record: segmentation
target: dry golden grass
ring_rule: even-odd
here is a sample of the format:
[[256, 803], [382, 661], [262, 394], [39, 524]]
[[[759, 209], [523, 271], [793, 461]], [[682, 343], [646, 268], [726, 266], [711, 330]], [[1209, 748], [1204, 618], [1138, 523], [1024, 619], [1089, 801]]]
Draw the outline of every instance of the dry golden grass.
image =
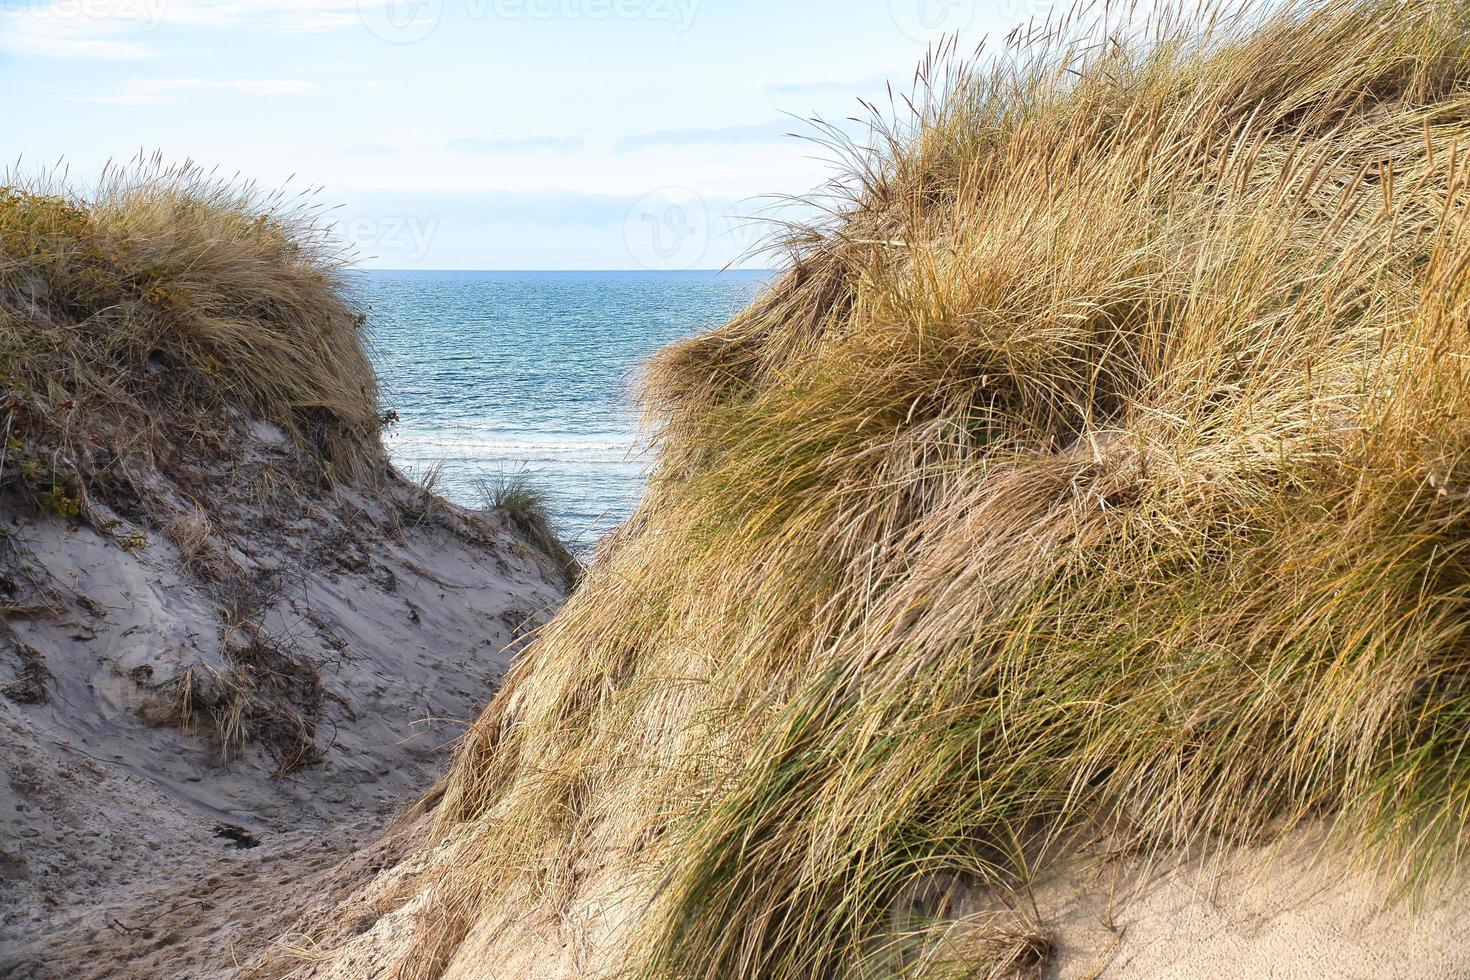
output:
[[645, 503], [533, 646], [465, 742], [439, 811], [436, 841], [456, 848], [402, 977], [437, 976], [472, 928], [483, 939], [528, 914], [565, 915], [610, 880], [635, 899], [596, 968], [653, 978], [799, 978], [1031, 970], [1046, 949], [1038, 929], [1005, 927], [952, 945], [948, 893], [1009, 887], [1065, 850], [1231, 846], [1328, 818], [1341, 856], [1415, 890], [1461, 865], [1470, 815], [1470, 283], [1470, 111], [1470, 8], [1451, 0], [1328, 0], [1161, 14], [1151, 23], [1019, 38], [985, 70], [937, 57], [921, 74], [912, 114], [877, 128], [829, 222], [793, 233], [791, 270], [732, 324], [660, 355], [646, 393], [660, 429], [658, 469]]
[[230, 422], [258, 418], [280, 426], [325, 480], [364, 478], [382, 469], [376, 382], [362, 343], [363, 318], [340, 288], [341, 257], [301, 203], [220, 182], [189, 167], [167, 169], [154, 160], [106, 173], [93, 193], [82, 196], [52, 176], [0, 186], [0, 437], [0, 484], [25, 491], [49, 509], [69, 516], [85, 510], [93, 487], [115, 501], [140, 494], [136, 472], [184, 458], [193, 463], [230, 454], [238, 434]]

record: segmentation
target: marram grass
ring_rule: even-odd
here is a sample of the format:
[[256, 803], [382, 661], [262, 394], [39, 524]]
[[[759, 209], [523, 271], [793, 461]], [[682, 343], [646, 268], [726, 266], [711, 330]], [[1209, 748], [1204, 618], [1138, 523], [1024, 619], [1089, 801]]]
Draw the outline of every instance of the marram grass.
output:
[[167, 168], [155, 158], [108, 170], [90, 193], [76, 192], [60, 175], [0, 180], [0, 489], [19, 488], [60, 513], [86, 512], [92, 491], [116, 500], [149, 496], [136, 474], [180, 458], [193, 466], [237, 453], [233, 423], [245, 417], [273, 422], [292, 438], [305, 462], [327, 479], [359, 479], [383, 472], [376, 380], [364, 348], [364, 317], [347, 296], [339, 277], [343, 259], [308, 204], [221, 181], [190, 166]]
[[1067, 849], [1229, 847], [1327, 820], [1342, 859], [1414, 891], [1463, 866], [1470, 785], [1470, 7], [1440, 0], [1328, 2], [1158, 13], [1153, 21], [1018, 37], [987, 69], [937, 59], [922, 71], [911, 118], [876, 128], [828, 222], [791, 233], [791, 269], [730, 325], [662, 352], [646, 389], [658, 429], [658, 467], [645, 502], [534, 645], [466, 740], [438, 811], [437, 835], [453, 852], [403, 977], [436, 976], [472, 929], [485, 937], [533, 907], [559, 915], [611, 880], [635, 898], [598, 967], [647, 978], [783, 978], [971, 974], [1033, 968], [1045, 947], [1034, 935], [950, 930], [954, 894], [986, 895]]

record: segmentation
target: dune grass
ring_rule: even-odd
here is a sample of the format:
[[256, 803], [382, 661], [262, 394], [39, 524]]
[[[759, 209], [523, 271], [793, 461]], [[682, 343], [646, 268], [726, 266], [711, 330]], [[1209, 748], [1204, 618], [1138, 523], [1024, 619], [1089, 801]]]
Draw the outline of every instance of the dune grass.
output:
[[[1160, 12], [1152, 22], [1038, 31], [971, 65], [938, 55], [921, 72], [911, 110], [880, 118], [823, 223], [791, 233], [792, 268], [733, 323], [660, 354], [646, 396], [660, 428], [657, 466], [646, 501], [531, 648], [464, 743], [438, 812], [436, 842], [448, 855], [403, 977], [438, 976], [471, 932], [483, 941], [534, 915], [602, 923], [588, 971], [671, 978], [803, 978], [1034, 972], [1045, 953], [1044, 922], [1024, 929], [983, 899], [1065, 855], [1115, 849], [1228, 848], [1327, 820], [1339, 859], [1414, 891], [1463, 866], [1470, 806], [1470, 238], [1470, 7], [1447, 0], [1330, 0]], [[981, 913], [956, 922], [958, 895], [981, 896]]]
[[581, 574], [582, 564], [564, 543], [550, 508], [550, 497], [527, 472], [506, 473], [502, 472], [493, 479], [480, 482], [478, 488], [484, 507], [502, 515], [521, 536], [553, 561], [569, 583], [574, 583]]
[[363, 316], [347, 299], [338, 280], [341, 258], [306, 204], [215, 179], [195, 169], [142, 160], [105, 174], [94, 190], [82, 195], [59, 176], [10, 181], [0, 188], [0, 431], [0, 483], [26, 490], [45, 508], [71, 517], [84, 508], [93, 485], [126, 494], [131, 459], [146, 467], [184, 455], [193, 460], [227, 453], [232, 435], [224, 421], [236, 416], [268, 421], [282, 428], [325, 479], [360, 479], [382, 468], [375, 376], [363, 348]]

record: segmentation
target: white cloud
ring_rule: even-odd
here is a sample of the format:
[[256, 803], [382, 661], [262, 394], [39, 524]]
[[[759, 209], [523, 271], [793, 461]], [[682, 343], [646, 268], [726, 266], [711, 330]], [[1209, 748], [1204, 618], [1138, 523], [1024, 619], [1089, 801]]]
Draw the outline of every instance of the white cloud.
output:
[[757, 143], [783, 140], [792, 134], [794, 124], [789, 120], [776, 120], [768, 123], [730, 126], [718, 128], [695, 128], [636, 134], [620, 138], [615, 145], [615, 152], [623, 153], [652, 148], [692, 145], [711, 145]]
[[826, 80], [811, 82], [779, 83], [768, 84], [765, 88], [766, 92], [777, 96], [834, 94], [845, 95], [861, 95], [884, 91], [889, 80], [881, 75], [874, 75], [855, 81], [834, 81]]
[[130, 105], [155, 104], [168, 101], [179, 94], [192, 91], [212, 91], [233, 92], [256, 96], [269, 96], [295, 94], [311, 91], [317, 87], [315, 83], [301, 80], [260, 79], [221, 80], [198, 78], [165, 78], [161, 79], [134, 79], [123, 83], [118, 91], [108, 94], [84, 96], [71, 100], [97, 103]]
[[[88, 16], [83, 9], [54, 4], [48, 6], [31, 8], [0, 8], [0, 49], [13, 54], [54, 58], [123, 60], [144, 58], [150, 55], [149, 45], [135, 38], [133, 33], [147, 21], [137, 18], [120, 17], [99, 19]], [[145, 7], [131, 8], [142, 17], [146, 17]]]
[[449, 145], [452, 149], [464, 152], [478, 154], [559, 153], [576, 153], [586, 148], [586, 140], [579, 137], [543, 137], [457, 137], [450, 140]]
[[139, 0], [23, 0], [17, 3], [0, 0], [0, 49], [15, 55], [61, 59], [135, 60], [153, 56], [161, 45], [160, 35], [172, 29], [221, 30], [252, 26], [280, 32], [321, 31], [363, 27], [357, 0]]
[[358, 0], [206, 0], [151, 0], [156, 3], [167, 3], [166, 23], [210, 29], [230, 28], [249, 24], [272, 27], [287, 31], [336, 29], [362, 26]]

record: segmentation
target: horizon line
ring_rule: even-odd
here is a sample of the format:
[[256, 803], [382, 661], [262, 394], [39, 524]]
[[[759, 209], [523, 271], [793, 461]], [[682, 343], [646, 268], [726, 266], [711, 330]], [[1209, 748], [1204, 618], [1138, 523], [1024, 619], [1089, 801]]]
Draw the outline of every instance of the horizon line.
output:
[[420, 268], [350, 266], [346, 269], [362, 272], [485, 272], [508, 273], [613, 273], [664, 274], [744, 272], [769, 273], [782, 271], [779, 267], [765, 268], [746, 267], [734, 268], [657, 269], [635, 268], [572, 268], [550, 269], [506, 268]]

